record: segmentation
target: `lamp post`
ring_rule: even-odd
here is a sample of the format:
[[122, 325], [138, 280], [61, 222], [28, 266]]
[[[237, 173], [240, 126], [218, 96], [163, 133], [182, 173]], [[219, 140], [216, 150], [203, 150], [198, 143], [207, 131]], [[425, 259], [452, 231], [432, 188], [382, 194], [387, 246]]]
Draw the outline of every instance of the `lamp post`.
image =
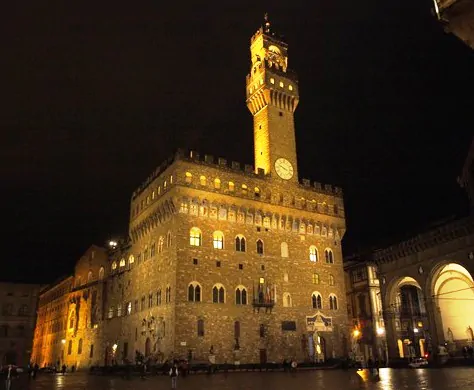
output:
[[352, 348], [353, 358], [355, 362], [358, 362], [360, 360], [359, 353], [359, 349], [358, 340], [361, 334], [360, 330], [356, 328], [356, 329], [353, 330], [352, 335]]
[[61, 363], [64, 364], [64, 352], [66, 341], [67, 340], [63, 339], [61, 341], [62, 346], [61, 357]]

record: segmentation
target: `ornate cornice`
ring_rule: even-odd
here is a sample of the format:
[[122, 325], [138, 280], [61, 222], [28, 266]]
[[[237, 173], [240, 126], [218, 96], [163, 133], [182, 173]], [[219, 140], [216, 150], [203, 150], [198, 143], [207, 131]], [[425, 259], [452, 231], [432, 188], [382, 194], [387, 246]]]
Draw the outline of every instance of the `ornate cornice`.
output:
[[417, 253], [437, 246], [455, 239], [469, 235], [474, 233], [474, 217], [466, 217], [468, 218], [459, 219], [449, 223], [446, 223], [428, 231], [419, 234], [411, 238], [385, 248], [376, 250], [372, 254], [372, 259], [377, 264], [388, 263]]

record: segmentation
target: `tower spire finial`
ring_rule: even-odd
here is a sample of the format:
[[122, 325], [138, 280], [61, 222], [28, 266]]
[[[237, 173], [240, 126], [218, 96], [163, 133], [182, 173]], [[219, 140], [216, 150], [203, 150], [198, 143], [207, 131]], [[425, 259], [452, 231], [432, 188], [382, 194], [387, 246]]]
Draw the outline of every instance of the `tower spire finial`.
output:
[[264, 16], [264, 32], [266, 33], [270, 33], [270, 23], [268, 15], [268, 13], [265, 13]]

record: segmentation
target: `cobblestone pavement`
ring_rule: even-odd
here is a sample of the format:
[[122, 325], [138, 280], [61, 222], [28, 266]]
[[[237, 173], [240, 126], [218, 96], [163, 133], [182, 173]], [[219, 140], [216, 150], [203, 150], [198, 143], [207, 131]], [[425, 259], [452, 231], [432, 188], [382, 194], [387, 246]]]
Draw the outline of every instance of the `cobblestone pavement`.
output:
[[[385, 390], [448, 390], [453, 389], [474, 390], [474, 368], [447, 368], [443, 369], [380, 369], [380, 381], [376, 382], [370, 380], [366, 374], [353, 371], [332, 370], [318, 371], [303, 371], [295, 373], [271, 372], [259, 372], [206, 375], [194, 375], [178, 379], [178, 390], [254, 390], [258, 389], [269, 390], [329, 389], [340, 390], [364, 389]], [[171, 389], [170, 380], [166, 377], [155, 377], [143, 380], [136, 378], [129, 380], [116, 377], [90, 376], [84, 373], [57, 375], [43, 374], [34, 381], [28, 382], [21, 380], [13, 384], [12, 390], [28, 389], [33, 390], [143, 390], [147, 389], [158, 390]]]

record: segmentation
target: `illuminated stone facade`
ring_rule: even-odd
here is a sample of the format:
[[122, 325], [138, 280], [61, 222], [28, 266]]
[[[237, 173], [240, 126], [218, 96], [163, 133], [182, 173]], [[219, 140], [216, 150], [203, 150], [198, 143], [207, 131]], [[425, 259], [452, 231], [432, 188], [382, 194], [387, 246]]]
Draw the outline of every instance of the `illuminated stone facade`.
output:
[[5, 364], [14, 364], [20, 366], [26, 366], [29, 362], [35, 325], [37, 304], [40, 286], [38, 285], [7, 283], [0, 283], [0, 365]]
[[[345, 228], [344, 207], [341, 189], [304, 180], [299, 183], [293, 114], [298, 101], [297, 79], [287, 68], [287, 45], [271, 32], [268, 23], [251, 38], [252, 69], [247, 79], [247, 104], [254, 117], [255, 151], [255, 167], [195, 153], [178, 153], [160, 166], [131, 197], [129, 239], [113, 245], [103, 279], [82, 285], [89, 268], [95, 275], [100, 266], [93, 261], [76, 267], [75, 281], [76, 289], [70, 295], [67, 313], [69, 322], [72, 312], [77, 317], [72, 334], [68, 321], [65, 337], [67, 347], [72, 339], [72, 353], [65, 355], [66, 363], [82, 366], [96, 363], [107, 364], [135, 359], [135, 350], [157, 359], [188, 357], [198, 360], [213, 360], [217, 363], [279, 361], [289, 357], [304, 360], [345, 356], [347, 349], [347, 316], [341, 241]], [[91, 295], [94, 289], [98, 291], [97, 299], [101, 302], [97, 327], [89, 326]], [[89, 344], [94, 344], [94, 357], [89, 359]], [[75, 353], [82, 337], [82, 355]]]
[[38, 306], [36, 329], [35, 329], [32, 361], [43, 366], [59, 366], [65, 365], [79, 367], [103, 364], [107, 345], [105, 337], [107, 330], [103, 321], [104, 316], [103, 309], [106, 301], [107, 283], [105, 276], [105, 269], [109, 269], [109, 254], [106, 249], [95, 246], [91, 246], [76, 264], [74, 275], [65, 278], [45, 288], [41, 293]]

